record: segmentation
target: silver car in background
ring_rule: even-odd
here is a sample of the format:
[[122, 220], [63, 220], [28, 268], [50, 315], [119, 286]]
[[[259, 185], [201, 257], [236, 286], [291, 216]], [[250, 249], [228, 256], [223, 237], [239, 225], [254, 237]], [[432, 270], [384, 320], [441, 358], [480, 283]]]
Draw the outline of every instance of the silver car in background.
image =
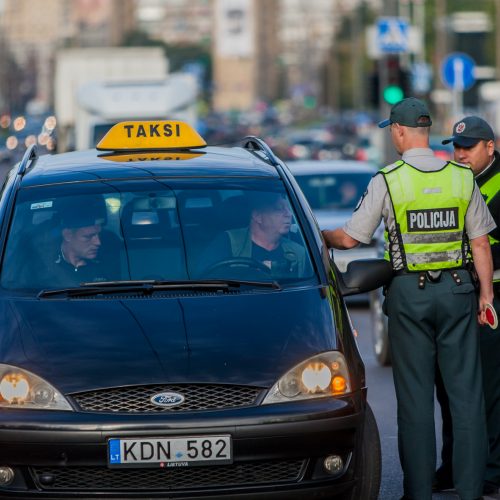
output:
[[[374, 163], [354, 160], [339, 160], [323, 161], [305, 160], [303, 161], [288, 161], [287, 164], [299, 184], [311, 207], [321, 229], [331, 229], [343, 226], [350, 217], [364, 193], [371, 178], [377, 171], [377, 167]], [[379, 246], [383, 232], [382, 226], [380, 226], [369, 245], [363, 244], [349, 250], [335, 250], [333, 254], [335, 263], [341, 272], [345, 271], [349, 262], [358, 259], [375, 258], [380, 256]], [[367, 300], [367, 296], [356, 296], [363, 300]]]
[[[299, 184], [313, 211], [321, 229], [330, 229], [343, 226], [350, 217], [364, 193], [371, 178], [377, 171], [377, 166], [370, 162], [347, 160], [315, 161], [288, 161], [287, 164]], [[381, 288], [366, 294], [362, 294], [346, 298], [348, 302], [369, 302], [373, 336], [373, 347], [377, 362], [382, 366], [390, 365], [390, 354], [387, 330], [387, 318], [382, 309], [384, 297]], [[377, 230], [369, 245], [361, 244], [356, 248], [348, 250], [334, 250], [334, 260], [340, 271], [344, 272], [349, 262], [356, 259], [379, 258], [383, 256], [383, 223]]]

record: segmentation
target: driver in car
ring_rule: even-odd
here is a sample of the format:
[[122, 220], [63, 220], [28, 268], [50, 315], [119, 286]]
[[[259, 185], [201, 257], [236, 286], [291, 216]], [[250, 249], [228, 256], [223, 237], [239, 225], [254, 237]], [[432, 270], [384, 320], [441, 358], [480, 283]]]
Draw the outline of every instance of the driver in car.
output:
[[253, 204], [250, 217], [249, 226], [226, 231], [218, 236], [210, 246], [207, 253], [214, 264], [209, 267], [210, 271], [224, 267], [231, 267], [252, 268], [266, 272], [273, 276], [303, 276], [305, 269], [305, 251], [302, 246], [292, 241], [287, 237], [290, 232], [292, 221], [292, 213], [288, 202], [283, 195], [276, 193], [259, 193]]

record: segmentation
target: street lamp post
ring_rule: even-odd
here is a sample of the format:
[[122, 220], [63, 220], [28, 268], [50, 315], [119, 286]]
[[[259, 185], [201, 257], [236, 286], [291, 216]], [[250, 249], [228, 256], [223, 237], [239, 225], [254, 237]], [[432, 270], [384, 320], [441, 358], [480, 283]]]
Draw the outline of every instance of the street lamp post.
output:
[[351, 18], [351, 41], [352, 61], [351, 65], [352, 71], [352, 108], [357, 109], [355, 108], [364, 109], [364, 95], [362, 87], [363, 78], [362, 77], [362, 59], [359, 55], [362, 46], [361, 39], [361, 26], [360, 5], [352, 9]]
[[[380, 103], [380, 114], [383, 119], [387, 118], [389, 116], [390, 106], [384, 98], [383, 93], [389, 82], [389, 61], [390, 55], [385, 54], [378, 60], [379, 68], [380, 91], [381, 93], [379, 101]], [[397, 159], [394, 149], [391, 142], [390, 136], [385, 129], [382, 136], [383, 138], [383, 159], [385, 165]], [[399, 0], [386, 0], [384, 3], [384, 15], [389, 16], [396, 16], [398, 12]]]
[[495, 8], [495, 25], [498, 28], [495, 30], [495, 37], [496, 41], [495, 48], [496, 72], [496, 76], [497, 80], [500, 80], [500, 29], [498, 29], [500, 25], [500, 2], [496, 1], [494, 2]]

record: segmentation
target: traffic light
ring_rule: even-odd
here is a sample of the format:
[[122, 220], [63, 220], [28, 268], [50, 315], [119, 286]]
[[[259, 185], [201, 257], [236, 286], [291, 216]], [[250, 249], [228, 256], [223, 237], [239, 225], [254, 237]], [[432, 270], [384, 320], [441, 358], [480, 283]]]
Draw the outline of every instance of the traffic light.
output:
[[383, 97], [386, 102], [391, 105], [395, 104], [400, 101], [404, 98], [404, 94], [402, 88], [397, 85], [389, 85], [384, 88], [383, 93]]
[[399, 74], [399, 78], [400, 86], [403, 92], [404, 97], [410, 97], [413, 93], [413, 88], [412, 84], [411, 71], [404, 69], [400, 67]]
[[367, 83], [367, 87], [366, 91], [369, 101], [374, 108], [378, 108], [380, 101], [380, 81], [379, 74], [377, 68], [368, 76]]
[[382, 97], [390, 106], [409, 96], [411, 89], [409, 72], [401, 67], [400, 60], [398, 55], [388, 55], [385, 60], [387, 80], [386, 84], [382, 90]]

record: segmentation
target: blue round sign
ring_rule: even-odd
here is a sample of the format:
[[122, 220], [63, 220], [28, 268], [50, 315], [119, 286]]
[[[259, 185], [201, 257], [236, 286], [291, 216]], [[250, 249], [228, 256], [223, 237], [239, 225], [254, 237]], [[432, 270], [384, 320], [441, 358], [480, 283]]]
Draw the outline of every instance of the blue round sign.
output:
[[475, 71], [475, 62], [469, 55], [457, 52], [458, 53], [452, 53], [445, 57], [441, 65], [441, 77], [444, 84], [451, 89], [461, 91], [467, 90], [473, 86], [475, 82], [474, 69]]

